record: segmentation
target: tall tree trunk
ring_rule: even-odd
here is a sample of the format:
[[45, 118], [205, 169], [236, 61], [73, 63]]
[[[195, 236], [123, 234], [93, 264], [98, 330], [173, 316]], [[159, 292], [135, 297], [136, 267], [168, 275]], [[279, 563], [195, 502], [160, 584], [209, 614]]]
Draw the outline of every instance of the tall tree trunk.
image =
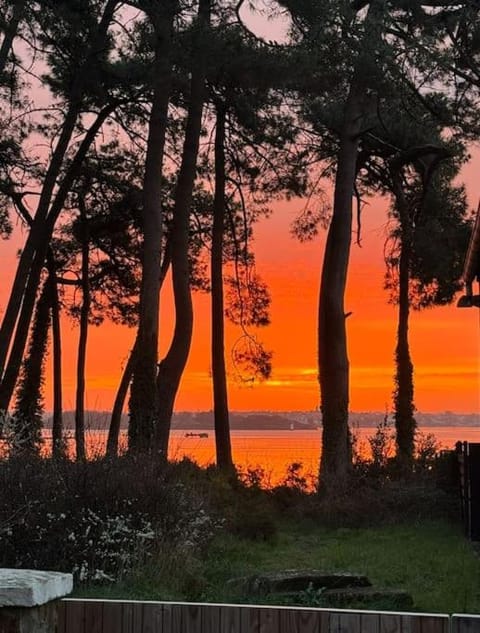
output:
[[35, 313], [31, 330], [29, 348], [23, 366], [17, 397], [16, 405], [13, 417], [16, 428], [16, 443], [18, 452], [38, 453], [42, 442], [41, 436], [43, 421], [43, 373], [48, 340], [48, 334], [50, 323], [50, 308], [49, 281], [47, 280], [44, 284], [35, 308]]
[[225, 127], [226, 111], [224, 106], [216, 105], [215, 157], [215, 191], [213, 211], [212, 243], [211, 254], [211, 318], [212, 374], [214, 405], [214, 419], [216, 450], [216, 465], [223, 470], [233, 470], [233, 462], [231, 445], [226, 372], [224, 352], [224, 306], [223, 283], [223, 249], [225, 218]]
[[[89, 65], [95, 62], [97, 54], [105, 48], [105, 40], [118, 0], [108, 0], [98, 27], [98, 31], [93, 41], [90, 53], [87, 57], [84, 67], [80, 69], [73, 82], [70, 97], [69, 105], [58, 141], [44, 179], [35, 216], [18, 264], [10, 295], [0, 330], [0, 410], [7, 410], [15, 384], [23, 355], [34, 304], [47, 249], [56, 220], [63, 207], [66, 197], [87, 150], [104, 121], [114, 108], [109, 106], [103, 109], [87, 133], [55, 197], [54, 209], [49, 209], [55, 186], [81, 109], [85, 83], [89, 78]], [[4, 372], [5, 364], [15, 329], [16, 324], [20, 334], [15, 337], [8, 365]], [[40, 257], [35, 262], [35, 256], [39, 249]], [[20, 309], [22, 313], [19, 318]]]
[[174, 402], [189, 353], [193, 327], [193, 311], [190, 285], [189, 236], [190, 209], [195, 178], [205, 92], [206, 58], [206, 44], [205, 33], [210, 21], [211, 0], [200, 0], [193, 52], [189, 105], [181, 165], [176, 188], [171, 237], [172, 267], [172, 276], [176, 319], [173, 338], [166, 356], [159, 365], [157, 380], [159, 415], [155, 436], [155, 450], [166, 459], [168, 454], [168, 446]]
[[76, 459], [83, 462], [86, 458], [85, 439], [85, 409], [84, 405], [85, 395], [85, 371], [91, 296], [90, 298], [89, 264], [90, 244], [88, 220], [84, 203], [80, 196], [79, 202], [81, 229], [81, 276], [82, 302], [80, 314], [80, 327], [77, 360], [77, 374], [75, 420], [75, 435]]
[[412, 223], [410, 210], [401, 189], [401, 184], [396, 178], [395, 191], [395, 197], [400, 220], [401, 239], [398, 274], [399, 274], [397, 342], [395, 353], [395, 374], [394, 411], [396, 434], [397, 460], [402, 470], [407, 471], [413, 462], [416, 424], [414, 416], [414, 395], [413, 366], [410, 354], [408, 333], [409, 327], [410, 300], [409, 293], [411, 256], [412, 252]]
[[49, 266], [49, 272], [50, 300], [52, 319], [52, 342], [53, 364], [53, 410], [52, 433], [52, 456], [56, 459], [63, 457], [65, 454], [65, 448], [63, 439], [62, 382], [61, 353], [60, 305], [59, 303], [57, 281], [54, 266]]
[[4, 35], [0, 49], [0, 76], [4, 72], [10, 52], [12, 49], [13, 42], [18, 30], [18, 26], [24, 15], [26, 3], [26, 0], [15, 0], [13, 3], [13, 8], [11, 18], [4, 31]]
[[[138, 339], [136, 338], [123, 372], [121, 378], [112, 410], [106, 448], [106, 457], [111, 458], [116, 457], [118, 453], [118, 446], [121, 423], [121, 418], [126, 398], [133, 374], [135, 366], [135, 361], [138, 350]], [[170, 251], [167, 244], [160, 274], [160, 289], [161, 289], [170, 265]]]
[[144, 235], [142, 255], [142, 274], [139, 310], [139, 325], [137, 337], [139, 353], [135, 362], [130, 395], [129, 450], [137, 452], [145, 452], [151, 450], [155, 424], [158, 418], [158, 407], [156, 383], [158, 356], [160, 272], [163, 228], [162, 207], [162, 175], [165, 139], [168, 121], [168, 110], [172, 71], [171, 48], [174, 14], [170, 12], [157, 18], [154, 22], [156, 41], [155, 51], [153, 96], [149, 124], [146, 161], [143, 188], [143, 227]]
[[349, 386], [349, 364], [347, 350], [344, 299], [351, 242], [352, 216], [352, 198], [359, 141], [359, 124], [363, 117], [357, 93], [352, 88], [347, 104], [343, 132], [340, 144], [335, 185], [333, 214], [327, 237], [322, 273], [319, 304], [318, 354], [322, 420], [322, 448], [320, 472], [320, 486], [324, 490], [345, 486], [351, 460], [350, 437], [348, 423]]
[[348, 423], [349, 393], [349, 363], [347, 349], [346, 319], [344, 301], [351, 243], [352, 219], [352, 198], [354, 189], [359, 141], [369, 107], [369, 77], [365, 75], [364, 61], [373, 56], [378, 32], [378, 22], [382, 9], [377, 2], [371, 1], [365, 21], [364, 51], [357, 61], [345, 107], [339, 150], [335, 182], [333, 212], [326, 243], [321, 280], [318, 319], [318, 357], [322, 420], [322, 449], [320, 469], [320, 490], [328, 494], [345, 488], [351, 464], [351, 441]]
[[[21, 309], [7, 366], [0, 384], [0, 410], [7, 410], [14, 390], [24, 351], [34, 305], [43, 267], [56, 221], [64, 207], [65, 201], [78, 174], [86, 154], [102, 125], [115, 108], [117, 104], [110, 104], [103, 109], [87, 132], [59, 188], [47, 217], [41, 223], [37, 223], [37, 215], [34, 220], [18, 265], [16, 280], [22, 267], [26, 265], [26, 286], [20, 289], [19, 305]], [[3, 326], [8, 324], [8, 330], [11, 324], [6, 311], [2, 327], [1, 340], [5, 334], [6, 347], [4, 351], [8, 352], [10, 339], [7, 340], [7, 331], [3, 332]], [[14, 283], [7, 310], [11, 307], [12, 296], [16, 293]], [[30, 260], [24, 259], [24, 255], [29, 250], [30, 254]], [[14, 319], [13, 327], [18, 314], [18, 310], [15, 316], [9, 315]], [[14, 333], [12, 328], [10, 332], [10, 336]]]

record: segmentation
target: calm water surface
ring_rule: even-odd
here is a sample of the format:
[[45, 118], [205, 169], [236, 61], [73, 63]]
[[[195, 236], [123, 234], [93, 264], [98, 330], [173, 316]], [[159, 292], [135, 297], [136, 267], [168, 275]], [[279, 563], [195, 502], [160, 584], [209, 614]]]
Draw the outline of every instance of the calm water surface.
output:
[[[318, 471], [321, 447], [321, 430], [289, 431], [232, 431], [232, 447], [235, 464], [244, 468], [260, 467], [270, 476], [273, 482], [277, 481], [285, 475], [288, 466], [293, 462], [301, 462], [305, 473], [314, 473]], [[204, 465], [214, 462], [215, 455], [214, 434], [210, 430], [208, 438], [185, 437], [185, 431], [173, 431], [170, 452], [172, 458], [178, 459], [185, 455]], [[419, 430], [425, 434], [433, 434], [441, 449], [452, 449], [457, 441], [480, 442], [480, 427], [430, 427]], [[375, 428], [362, 428], [355, 431], [359, 453], [368, 455], [368, 438], [375, 433]]]
[[[261, 468], [271, 483], [276, 483], [284, 477], [288, 466], [294, 462], [300, 462], [303, 467], [303, 473], [317, 473], [321, 448], [321, 430], [279, 430], [269, 431], [235, 430], [231, 432], [234, 461], [241, 469], [254, 468]], [[213, 430], [203, 431], [197, 429], [194, 433], [206, 433], [209, 437], [186, 436], [193, 431], [176, 430], [171, 432], [171, 438], [169, 455], [171, 459], [180, 459], [186, 455], [201, 465], [213, 464], [215, 457], [215, 442]], [[452, 449], [457, 441], [480, 442], [480, 427], [467, 426], [461, 427], [430, 426], [418, 429], [424, 434], [433, 434], [441, 449]], [[89, 431], [87, 435], [87, 443], [90, 455], [97, 454], [104, 451], [106, 439], [106, 431]], [[375, 428], [360, 428], [355, 431], [358, 450], [363, 455], [368, 455], [368, 438], [375, 433]], [[124, 431], [121, 438], [121, 445], [126, 446], [126, 435]]]

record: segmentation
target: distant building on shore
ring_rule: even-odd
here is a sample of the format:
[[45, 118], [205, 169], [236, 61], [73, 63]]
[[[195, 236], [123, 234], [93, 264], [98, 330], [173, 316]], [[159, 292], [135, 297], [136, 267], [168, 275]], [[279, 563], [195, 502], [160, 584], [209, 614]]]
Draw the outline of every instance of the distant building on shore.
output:
[[[464, 268], [462, 277], [465, 287], [465, 294], [458, 300], [457, 307], [461, 308], [470, 307], [475, 307], [480, 308], [480, 202], [479, 204], [475, 222], [465, 258]], [[473, 285], [476, 280], [479, 285], [479, 294], [473, 294]]]

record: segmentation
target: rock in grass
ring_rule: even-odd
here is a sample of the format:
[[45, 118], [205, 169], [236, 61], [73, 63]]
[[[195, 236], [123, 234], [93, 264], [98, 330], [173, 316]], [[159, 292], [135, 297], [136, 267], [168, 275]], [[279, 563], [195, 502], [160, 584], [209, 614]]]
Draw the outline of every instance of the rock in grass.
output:
[[301, 592], [310, 589], [316, 590], [321, 589], [331, 589], [351, 587], [367, 587], [371, 584], [366, 576], [349, 573], [332, 573], [316, 570], [284, 570], [228, 580], [228, 587], [245, 596], [263, 596], [275, 593]]
[[326, 606], [342, 608], [355, 607], [369, 607], [395, 609], [409, 609], [413, 607], [413, 597], [404, 590], [394, 589], [381, 589], [373, 587], [344, 588], [328, 589], [322, 593], [322, 600]]

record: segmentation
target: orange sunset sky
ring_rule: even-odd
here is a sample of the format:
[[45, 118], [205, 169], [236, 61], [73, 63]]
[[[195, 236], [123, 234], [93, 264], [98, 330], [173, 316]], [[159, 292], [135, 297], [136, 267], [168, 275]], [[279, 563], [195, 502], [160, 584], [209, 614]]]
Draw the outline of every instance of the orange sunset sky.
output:
[[[323, 230], [314, 242], [300, 244], [290, 236], [291, 222], [305, 204], [300, 199], [272, 204], [274, 213], [256, 226], [254, 247], [258, 272], [271, 289], [271, 326], [258, 333], [267, 348], [273, 351], [273, 374], [269, 381], [249, 387], [239, 384], [230, 376], [229, 397], [231, 410], [313, 410], [319, 406], [316, 360], [316, 325], [319, 282], [325, 239]], [[395, 308], [387, 304], [387, 295], [383, 288], [383, 249], [386, 233], [388, 199], [371, 199], [363, 212], [363, 247], [352, 246], [346, 303], [346, 310], [354, 312], [347, 322], [351, 376], [351, 410], [384, 410], [391, 407], [392, 382], [396, 321]], [[480, 411], [479, 388], [479, 310], [473, 308], [460, 310], [453, 305], [412, 314], [410, 327], [411, 349], [415, 370], [416, 406], [422, 412], [444, 411], [475, 412]], [[90, 327], [88, 350], [86, 407], [103, 411], [111, 407], [122, 369], [134, 340], [135, 331], [105, 323], [100, 328]], [[176, 403], [176, 410], [209, 410], [212, 406], [210, 371], [209, 295], [195, 296], [195, 319], [193, 345]], [[62, 325], [64, 409], [74, 407], [76, 349], [79, 329], [65, 318]], [[19, 226], [12, 239], [0, 244], [1, 283], [0, 288], [0, 318], [3, 313], [16, 263], [16, 254], [25, 239]], [[471, 207], [476, 209], [480, 195], [480, 151], [472, 149], [473, 159], [463, 169], [461, 178], [466, 184]], [[161, 298], [161, 357], [169, 345], [173, 322], [172, 298], [169, 282]], [[244, 15], [261, 36], [284, 39], [288, 22], [266, 20], [257, 14]], [[47, 411], [52, 405], [50, 356], [46, 370], [45, 401]], [[227, 355], [239, 333], [231, 326], [227, 326]]]
[[[301, 200], [274, 203], [274, 214], [257, 225], [254, 245], [257, 261], [257, 271], [269, 285], [272, 297], [271, 325], [259, 333], [267, 348], [274, 351], [272, 378], [267, 382], [247, 387], [230, 378], [230, 405], [233, 410], [313, 410], [319, 405], [319, 391], [316, 376], [316, 320], [319, 279], [325, 239], [324, 230], [312, 243], [300, 244], [290, 236], [290, 224], [304, 204]], [[363, 211], [363, 247], [353, 245], [345, 310], [354, 312], [348, 320], [349, 352], [351, 367], [351, 410], [383, 410], [391, 405], [393, 358], [395, 339], [395, 308], [387, 304], [387, 294], [382, 290], [384, 268], [383, 256], [388, 204], [387, 199], [371, 199]], [[479, 410], [479, 314], [477, 309], [458, 309], [454, 305], [411, 314], [411, 348], [415, 367], [416, 405], [421, 412], [438, 411], [475, 412]], [[90, 327], [87, 372], [86, 408], [102, 410], [111, 406], [121, 371], [134, 337], [134, 331], [107, 323], [99, 328]], [[176, 405], [176, 410], [209, 410], [212, 406], [209, 352], [209, 296], [197, 294], [193, 346]], [[63, 350], [64, 408], [74, 408], [75, 364], [78, 329], [71, 321], [63, 319]], [[16, 253], [24, 238], [19, 228], [11, 240], [0, 244], [2, 275], [0, 306], [3, 313], [15, 264]], [[168, 286], [162, 296], [160, 354], [164, 353], [169, 343], [173, 323], [171, 290]], [[479, 153], [463, 172], [472, 206], [480, 194], [478, 178]], [[48, 358], [45, 402], [47, 410], [51, 408], [51, 366]], [[227, 329], [227, 354], [239, 333], [230, 325]]]

